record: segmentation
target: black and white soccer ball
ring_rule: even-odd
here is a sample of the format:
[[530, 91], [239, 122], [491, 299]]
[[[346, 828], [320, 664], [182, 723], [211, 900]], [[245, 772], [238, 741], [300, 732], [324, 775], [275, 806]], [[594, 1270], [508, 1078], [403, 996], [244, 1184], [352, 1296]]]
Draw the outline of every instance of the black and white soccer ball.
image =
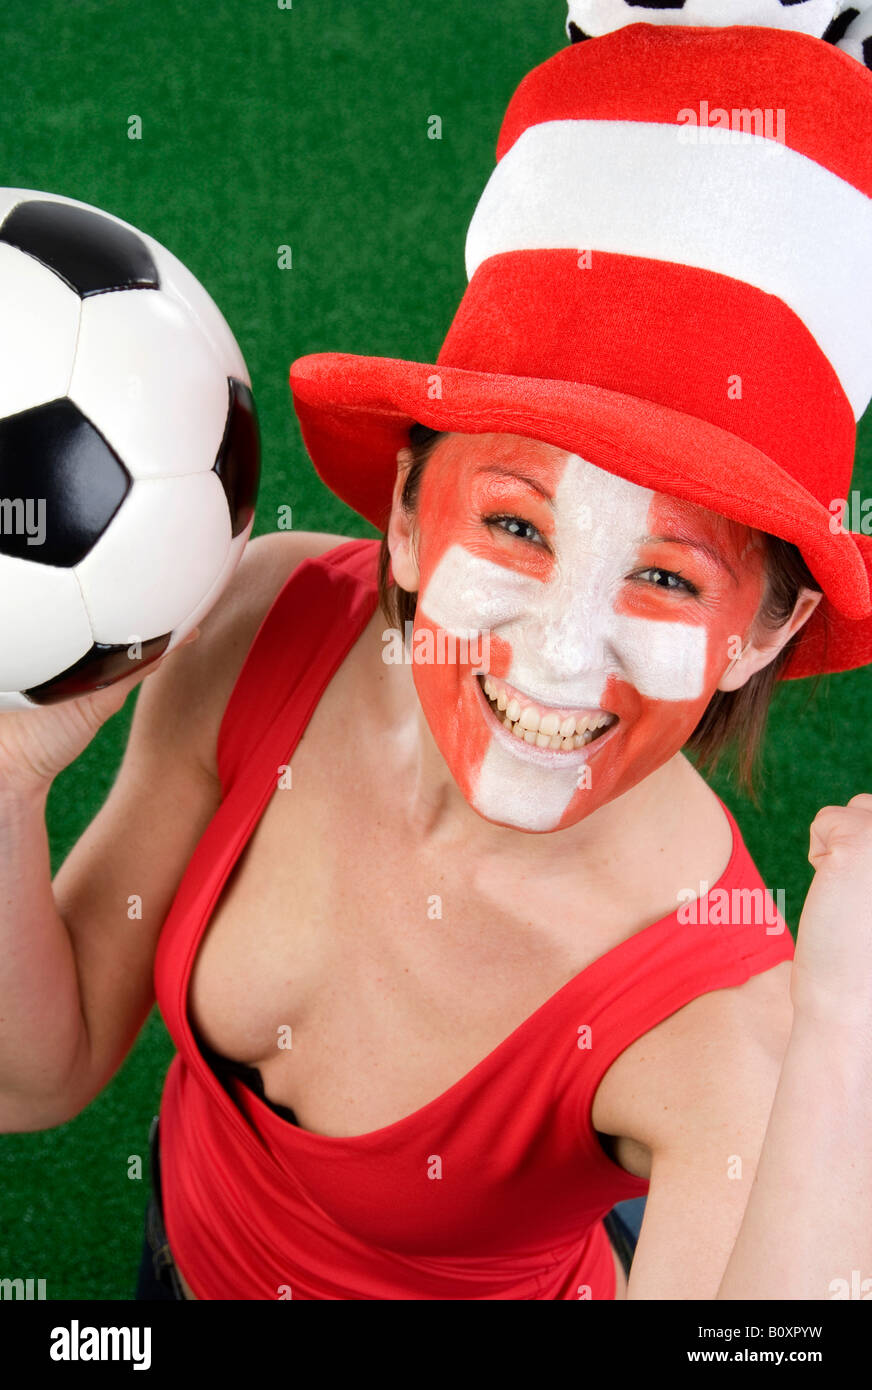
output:
[[[567, 37], [574, 42], [612, 32], [627, 25], [643, 22], [655, 24], [713, 26], [753, 25], [803, 32], [835, 44], [870, 65], [861, 43], [868, 36], [869, 0], [859, 0], [854, 5], [845, 0], [568, 0]], [[848, 25], [854, 28], [853, 38], [848, 33]], [[865, 12], [866, 22], [857, 22]]]
[[199, 281], [164, 246], [128, 223], [91, 205], [45, 192], [4, 188], [0, 190], [0, 710], [16, 710], [60, 702], [113, 683], [181, 642], [215, 604], [239, 561], [253, 526], [260, 467], [259, 433], [249, 374], [229, 326]]
[[826, 35], [842, 49], [861, 63], [868, 69], [872, 70], [872, 7], [854, 5], [843, 2], [838, 15], [833, 23], [831, 34]]

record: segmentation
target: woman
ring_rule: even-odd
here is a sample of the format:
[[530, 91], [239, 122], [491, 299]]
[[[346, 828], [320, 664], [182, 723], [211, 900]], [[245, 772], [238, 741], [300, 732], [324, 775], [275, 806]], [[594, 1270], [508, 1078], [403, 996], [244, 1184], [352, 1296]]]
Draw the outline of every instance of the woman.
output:
[[[498, 641], [528, 652], [525, 712], [547, 699], [563, 727], [603, 704], [618, 720], [600, 732], [565, 735], [556, 752], [496, 730], [480, 677], [462, 663], [385, 664], [385, 617], [375, 605], [377, 544], [314, 539], [334, 559], [350, 552], [360, 565], [361, 634], [331, 680], [292, 756], [291, 794], [273, 793], [238, 877], [204, 924], [201, 907], [227, 875], [227, 825], [201, 846], [210, 877], [193, 872], [196, 902], [182, 892], [162, 933], [157, 966], [158, 990], [169, 1028], [190, 1035], [174, 1000], [193, 951], [189, 1002], [199, 1046], [243, 1109], [255, 1103], [238, 1082], [294, 1113], [276, 1120], [255, 1104], [285, 1174], [300, 1174], [312, 1200], [334, 1212], [347, 1193], [310, 1189], [330, 1152], [381, 1186], [383, 1164], [394, 1177], [392, 1202], [405, 1239], [411, 1239], [408, 1183], [421, 1185], [424, 1156], [469, 1162], [462, 1128], [474, 1125], [480, 1143], [497, 1092], [522, 1123], [544, 1144], [546, 1126], [578, 1124], [579, 1080], [570, 1072], [559, 1111], [550, 1072], [540, 1114], [530, 1111], [533, 1084], [561, 1033], [570, 1046], [561, 1063], [577, 1064], [581, 971], [595, 961], [612, 1002], [585, 1060], [601, 1067], [598, 1033], [621, 1023], [631, 1041], [646, 1015], [675, 1003], [676, 979], [661, 992], [642, 977], [616, 1008], [640, 928], [665, 973], [676, 949], [697, 987], [720, 969], [725, 984], [747, 979], [749, 958], [775, 969], [738, 990], [736, 1004], [697, 1010], [699, 1035], [672, 1019], [659, 1030], [663, 1063], [652, 1063], [655, 1036], [611, 1070], [596, 1099], [596, 1128], [615, 1135], [615, 1157], [643, 1182], [616, 1173], [612, 1200], [645, 1190], [655, 1135], [623, 1122], [643, 1070], [660, 1111], [676, 1082], [659, 1078], [659, 1065], [676, 1072], [676, 1052], [713, 1046], [723, 1028], [754, 1027], [740, 1060], [746, 1083], [735, 1099], [742, 1118], [771, 1099], [772, 1055], [786, 1042], [788, 933], [740, 923], [730, 948], [675, 927], [676, 890], [698, 878], [758, 883], [717, 800], [678, 751], [709, 701], [711, 676], [695, 702], [649, 698], [664, 621], [693, 607], [717, 664], [721, 632], [747, 628], [763, 597], [762, 565], [749, 569], [738, 593], [727, 571], [748, 541], [747, 531], [688, 506], [682, 519], [701, 541], [721, 529], [723, 572], [690, 555], [682, 563], [704, 591], [704, 600], [678, 599], [642, 556], [635, 617], [615, 650], [622, 674], [613, 699], [600, 700], [591, 685], [602, 669], [592, 651], [559, 654], [561, 620], [548, 630], [541, 600], [491, 634], [491, 673]], [[576, 462], [555, 449], [508, 435], [450, 435], [429, 444], [414, 521], [398, 507], [389, 534], [394, 565], [415, 590], [407, 539], [413, 523], [420, 537], [420, 607], [426, 610], [435, 566], [428, 555], [447, 540], [433, 507], [465, 528], [481, 468], [488, 470], [487, 501], [508, 514], [482, 521], [476, 552], [511, 582], [542, 559], [542, 544], [514, 530], [546, 526], [544, 504], [522, 477], [554, 490], [560, 473], [574, 485]], [[292, 577], [257, 638], [224, 716], [218, 759], [229, 827], [250, 803], [240, 767], [263, 785], [254, 757], [276, 778], [300, 702], [293, 682], [303, 600]], [[186, 1121], [163, 1134], [175, 1176], [185, 1170], [202, 1190], [203, 1169], [188, 1144], [223, 1150], [216, 1184], [232, 1206], [261, 1183], [231, 1136], [208, 1078], [201, 1112], [182, 1076]], [[557, 500], [552, 545], [567, 593], [589, 614], [586, 643], [607, 637], [615, 618], [601, 593], [603, 548], [618, 568], [633, 569], [633, 548], [605, 530], [592, 558]], [[464, 1204], [475, 1197], [477, 1231], [513, 1211], [520, 1229], [544, 1174], [534, 1169], [534, 1192], [521, 1191], [494, 1138], [484, 1192], [467, 1180]], [[586, 1144], [572, 1128], [553, 1137], [552, 1148], [569, 1140], [576, 1153], [550, 1158], [552, 1222], [570, 1199], [556, 1178], [577, 1188], [582, 1206], [612, 1161], [586, 1168]], [[556, 1296], [543, 1281], [542, 1258], [497, 1261], [506, 1296]], [[614, 514], [647, 512], [645, 490], [604, 473], [585, 485]], [[208, 1228], [190, 1215], [198, 1199], [187, 1187], [170, 1210], [170, 1248], [200, 1247]], [[540, 1025], [518, 1056], [481, 1076], [481, 1058], [494, 1062], [502, 1041], [539, 1007]], [[332, 624], [318, 588], [305, 599], [323, 653], [326, 627], [346, 646], [350, 635], [340, 607]], [[571, 797], [562, 835], [522, 833], [554, 827], [553, 797], [565, 798], [564, 762], [572, 787], [587, 766], [592, 785]], [[482, 739], [498, 755], [507, 739], [505, 772], [469, 785]], [[281, 1229], [308, 1219], [285, 1195], [264, 1246], [281, 1254]], [[758, 664], [789, 638], [797, 619], [758, 635]], [[278, 943], [262, 927], [282, 917], [284, 866], [292, 865], [292, 903]], [[262, 673], [279, 669], [287, 703], [274, 721]], [[365, 1212], [347, 1213], [343, 1227], [367, 1218], [386, 1232], [386, 1214], [369, 1194]], [[375, 1255], [368, 1254], [364, 1296], [399, 1296], [389, 1283], [373, 1286]], [[305, 1256], [311, 1271], [324, 1236], [310, 1214]], [[279, 742], [232, 745], [273, 722]], [[688, 1136], [711, 1163], [710, 1147], [684, 1108]], [[600, 1251], [589, 1279], [573, 1283], [602, 1297]], [[294, 1023], [291, 1049], [275, 1046], [282, 1019]], [[723, 1201], [709, 1223], [734, 1222], [737, 1210]], [[288, 1276], [296, 1297], [314, 1296], [303, 1278]], [[319, 1296], [352, 1296], [335, 1277]], [[486, 1094], [470, 1093], [470, 1069], [477, 1069]], [[258, 1226], [268, 1213], [255, 1198], [250, 1213]], [[554, 1008], [563, 985], [569, 1025]], [[176, 1077], [169, 1083], [168, 1112], [176, 1103]], [[569, 1232], [580, 1245], [581, 1213]], [[618, 1292], [627, 1285], [615, 1259]], [[307, 922], [319, 928], [309, 947]]]
[[[658, 1164], [634, 1273], [638, 1297], [715, 1296], [742, 1216], [790, 1028], [790, 939], [781, 923], [738, 917], [720, 932], [678, 927], [674, 904], [683, 884], [759, 884], [717, 801], [679, 750], [714, 691], [742, 680], [718, 633], [734, 629], [746, 636], [744, 661], [765, 670], [821, 597], [802, 588], [777, 629], [752, 623], [766, 593], [761, 546], [742, 570], [736, 560], [756, 537], [690, 505], [679, 509], [683, 533], [703, 545], [719, 532], [721, 569], [703, 552], [681, 561], [701, 597], [676, 596], [654, 554], [643, 555], [627, 585], [653, 646], [616, 620], [601, 591], [603, 560], [631, 575], [636, 555], [610, 527], [585, 544], [562, 507], [561, 483], [577, 483], [578, 459], [519, 436], [446, 434], [417, 451], [418, 506], [393, 510], [388, 536], [395, 568], [425, 611], [454, 519], [476, 559], [489, 558], [510, 584], [543, 560], [541, 533], [586, 624], [548, 625], [542, 598], [511, 622], [502, 608], [498, 639], [529, 655], [526, 695], [547, 696], [562, 722], [596, 706], [618, 716], [611, 739], [552, 751], [508, 734], [514, 779], [470, 782], [480, 740], [497, 741], [471, 663], [384, 664], [385, 620], [375, 604], [375, 543], [313, 538], [325, 559], [359, 565], [360, 583], [329, 585], [319, 561], [291, 577], [262, 627], [225, 713], [218, 757], [227, 823], [203, 843], [195, 897], [182, 891], [160, 938], [158, 992], [185, 1063], [168, 1082], [166, 1147], [177, 1189], [168, 1234], [187, 1298], [195, 1295], [183, 1258], [208, 1298], [205, 1271], [238, 1298], [263, 1260], [262, 1282], [284, 1297], [624, 1297], [625, 1269], [582, 1236], [589, 1206], [645, 1191]], [[329, 596], [341, 611], [360, 602], [362, 632], [333, 675], [292, 755], [291, 795], [275, 792], [275, 776], [298, 729], [295, 677], [311, 639], [298, 628], [308, 611], [318, 648], [349, 645], [348, 624], [325, 621]], [[718, 668], [705, 680], [698, 703], [642, 695], [655, 680], [659, 626], [692, 609]], [[272, 794], [249, 853], [202, 939], [204, 912], [237, 849], [227, 832], [264, 784]], [[646, 514], [666, 501], [587, 465], [584, 490], [609, 516]], [[584, 765], [592, 779], [571, 798], [561, 834], [533, 833], [566, 757], [575, 784]], [[200, 1050], [226, 1085], [230, 1105], [221, 1105], [175, 1001], [195, 951], [189, 998]], [[245, 1271], [233, 1280], [222, 1234], [242, 1201], [255, 1232], [234, 1249]], [[607, 639], [621, 671], [611, 699], [587, 692]], [[231, 1118], [238, 1105], [269, 1148], [269, 1164], [252, 1161]], [[471, 502], [483, 468], [488, 509], [471, 536]], [[278, 668], [284, 700], [276, 719], [262, 685]], [[302, 1251], [281, 1280], [290, 1227]], [[282, 1019], [292, 1023], [292, 1048], [275, 1046]], [[475, 809], [496, 783], [503, 803]], [[523, 478], [555, 496], [551, 529], [546, 501]], [[580, 1054], [578, 1032], [588, 1022], [594, 1041]], [[582, 632], [585, 653], [566, 647], [573, 629]], [[741, 1182], [727, 1179], [738, 1155]], [[427, 1199], [429, 1182], [449, 1190]], [[397, 476], [409, 482], [408, 454]]]
[[[316, 353], [293, 364], [290, 381], [305, 444], [324, 481], [387, 536], [378, 573], [374, 541], [332, 547], [284, 584], [224, 714], [216, 761], [234, 812], [207, 850], [219, 862], [194, 903], [182, 895], [160, 937], [155, 976], [178, 1047], [161, 1112], [169, 1243], [193, 1293], [288, 1286], [293, 1297], [611, 1297], [628, 1291], [599, 1221], [620, 1199], [650, 1193], [629, 1289], [630, 1297], [790, 1296], [796, 1284], [826, 1298], [815, 1262], [766, 1269], [778, 1196], [766, 1187], [796, 1154], [821, 1176], [796, 1132], [808, 1119], [781, 1096], [772, 1114], [779, 1137], [755, 1207], [745, 1208], [782, 1064], [807, 1053], [806, 1017], [833, 1018], [780, 922], [744, 911], [742, 889], [762, 889], [732, 820], [679, 751], [690, 742], [711, 754], [738, 732], [748, 764], [772, 679], [857, 666], [872, 659], [869, 541], [834, 530], [830, 498], [847, 495], [857, 418], [872, 393], [862, 311], [869, 176], [838, 131], [807, 117], [809, 94], [836, 84], [853, 133], [872, 120], [868, 72], [809, 36], [739, 27], [720, 31], [636, 25], [558, 53], [521, 82], [502, 123], [497, 164], [466, 237], [469, 285], [435, 364]], [[732, 107], [766, 106], [787, 102], [787, 147], [698, 148], [675, 137], [691, 94]], [[293, 909], [319, 928], [303, 934], [310, 977], [299, 986], [300, 943], [275, 949], [276, 993], [263, 988], [267, 963], [241, 935], [256, 883], [276, 883], [259, 910], [282, 918], [276, 867], [294, 844]], [[254, 803], [258, 831], [191, 976], [205, 1055], [175, 1002], [204, 922], [229, 872], [227, 832]], [[824, 167], [839, 252], [812, 256], [820, 223], [802, 212]], [[704, 897], [713, 884], [740, 900], [716, 933], [675, 904]], [[255, 1232], [232, 1247], [246, 1272], [237, 1279], [213, 1223], [228, 1229], [244, 1203]], [[821, 823], [868, 840], [868, 796]], [[376, 608], [380, 572], [382, 601], [413, 650], [397, 665]], [[832, 1269], [828, 1205], [815, 1190], [807, 1219]], [[238, 987], [264, 1025], [229, 1026]], [[196, 1167], [220, 1140], [230, 1157], [211, 1182]], [[270, 1153], [259, 1163], [236, 1119], [241, 1110]], [[866, 882], [861, 861], [839, 883], [845, 901]], [[257, 1075], [223, 1070], [221, 1059], [256, 1064]], [[866, 995], [849, 985], [859, 1028]], [[282, 1232], [305, 1230], [294, 1252]], [[792, 1239], [774, 1223], [787, 1260]], [[826, 874], [811, 900], [827, 901]]]
[[[42, 1091], [26, 1098], [24, 1061], [3, 1088], [4, 1126], [39, 1127], [78, 1112], [107, 1081], [144, 1017], [153, 943], [157, 997], [179, 1051], [167, 1076], [156, 1148], [165, 1228], [151, 1233], [186, 1298], [678, 1298], [831, 1296], [827, 1281], [869, 1256], [865, 1086], [855, 1042], [868, 1023], [870, 796], [822, 812], [812, 832], [814, 880], [795, 953], [781, 916], [745, 910], [766, 895], [732, 818], [680, 750], [715, 753], [733, 733], [743, 697], [758, 730], [768, 681], [872, 660], [868, 547], [830, 528], [826, 499], [845, 488], [847, 391], [832, 392], [833, 365], [791, 305], [810, 268], [801, 257], [786, 299], [692, 263], [594, 250], [592, 267], [547, 235], [507, 250], [500, 236], [555, 206], [542, 187], [520, 207], [512, 195], [538, 172], [571, 190], [560, 150], [536, 148], [564, 104], [603, 80], [638, 99], [716, 65], [809, 89], [809, 75], [853, 83], [827, 50], [772, 34], [630, 30], [557, 55], [522, 83], [503, 124], [502, 163], [514, 147], [538, 156], [488, 186], [472, 229], [474, 276], [435, 366], [326, 356], [299, 360], [291, 373], [296, 406], [311, 457], [336, 492], [385, 529], [391, 574], [375, 542], [316, 536], [262, 538], [232, 595], [204, 621], [202, 642], [143, 688], [116, 805], [55, 879], [55, 907], [34, 874], [24, 920], [46, 923], [33, 955], [62, 982], [53, 1000], [64, 1068], [44, 1057]], [[0, 732], [22, 812], [15, 833], [34, 864], [39, 791], [81, 735], [52, 723], [53, 749], [13, 715]], [[129, 894], [133, 854], [150, 854], [152, 931], [119, 944], [108, 905]], [[602, 1222], [616, 1201], [649, 1194], [629, 1284]], [[115, 862], [149, 795], [174, 823], [131, 838], [122, 874]], [[378, 604], [402, 619], [412, 614], [411, 660], [398, 662]], [[740, 904], [717, 918], [677, 910], [714, 899], [712, 885]], [[650, 179], [660, 189], [681, 147], [673, 139]], [[716, 176], [754, 178], [753, 166], [721, 162]], [[852, 1164], [829, 1151], [839, 1119]], [[846, 384], [859, 391], [848, 349], [837, 358]], [[787, 423], [774, 411], [775, 383], [794, 411]], [[764, 335], [744, 345], [751, 308]], [[109, 705], [76, 701], [82, 721]], [[611, 151], [624, 134], [601, 120]]]

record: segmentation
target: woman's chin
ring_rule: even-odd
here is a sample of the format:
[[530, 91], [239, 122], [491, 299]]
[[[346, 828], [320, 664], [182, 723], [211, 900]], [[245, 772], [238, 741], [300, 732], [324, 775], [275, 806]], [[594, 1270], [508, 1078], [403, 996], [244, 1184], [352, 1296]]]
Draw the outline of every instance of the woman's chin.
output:
[[498, 813], [489, 813], [476, 804], [475, 800], [466, 795], [467, 803], [480, 819], [495, 826], [534, 835], [551, 834], [571, 828], [586, 818], [595, 808], [591, 806], [580, 805], [572, 814], [566, 813], [555, 819], [554, 823], [549, 825], [536, 824], [528, 808], [507, 808]]

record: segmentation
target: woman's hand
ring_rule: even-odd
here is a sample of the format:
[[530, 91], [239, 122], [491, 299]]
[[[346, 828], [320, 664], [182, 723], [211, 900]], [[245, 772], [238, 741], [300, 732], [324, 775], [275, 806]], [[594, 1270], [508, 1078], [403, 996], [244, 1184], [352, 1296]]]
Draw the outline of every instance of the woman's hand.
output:
[[791, 981], [791, 997], [797, 1017], [862, 1031], [867, 1041], [872, 1041], [872, 794], [862, 793], [851, 798], [845, 806], [826, 806], [820, 810], [811, 825], [809, 860], [816, 870], [800, 917]]
[[[0, 790], [15, 794], [48, 788], [55, 777], [79, 756], [105, 722], [121, 708], [132, 688], [140, 681], [157, 670], [172, 652], [167, 651], [108, 686], [59, 703], [29, 710], [0, 712]], [[200, 635], [196, 628], [171, 650], [177, 651]]]

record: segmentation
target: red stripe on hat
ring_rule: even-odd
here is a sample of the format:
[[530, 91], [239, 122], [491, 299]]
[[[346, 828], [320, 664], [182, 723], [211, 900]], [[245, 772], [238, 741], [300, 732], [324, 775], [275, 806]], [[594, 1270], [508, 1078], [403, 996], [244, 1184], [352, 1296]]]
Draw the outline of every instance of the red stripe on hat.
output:
[[591, 119], [678, 123], [678, 112], [689, 108], [698, 112], [703, 100], [710, 110], [784, 110], [784, 143], [826, 167], [867, 195], [872, 197], [872, 73], [846, 53], [820, 39], [802, 33], [751, 26], [715, 28], [659, 26], [641, 23], [563, 49], [525, 75], [507, 107], [496, 147], [499, 161], [527, 127], [548, 120]]
[[834, 370], [800, 319], [779, 299], [733, 278], [680, 264], [592, 250], [590, 268], [579, 268], [579, 252], [562, 250], [504, 252], [490, 257], [475, 270], [439, 355], [438, 365], [523, 377], [582, 382], [650, 400], [707, 421], [741, 437], [776, 461], [789, 461], [792, 475], [825, 506], [849, 486], [856, 434], [853, 413]]

